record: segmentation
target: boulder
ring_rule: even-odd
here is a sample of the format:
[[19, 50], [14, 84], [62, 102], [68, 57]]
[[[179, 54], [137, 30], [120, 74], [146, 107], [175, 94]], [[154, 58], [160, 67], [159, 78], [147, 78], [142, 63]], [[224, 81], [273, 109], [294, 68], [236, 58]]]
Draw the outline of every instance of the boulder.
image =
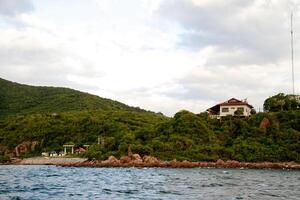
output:
[[17, 157], [19, 157], [21, 153], [25, 153], [28, 152], [29, 148], [28, 147], [30, 146], [30, 142], [22, 142], [22, 143], [16, 146], [15, 149], [15, 153]]
[[143, 161], [140, 155], [138, 154], [133, 154], [131, 157], [133, 164], [142, 164], [143, 162]]
[[144, 164], [145, 163], [152, 164], [158, 163], [158, 159], [152, 156], [144, 156], [143, 159]]
[[123, 156], [120, 158], [120, 162], [123, 163], [130, 163], [131, 162], [131, 158], [128, 156]]
[[131, 157], [132, 160], [142, 160], [141, 156], [138, 154], [133, 154]]
[[216, 165], [220, 166], [224, 166], [225, 162], [221, 159], [219, 159], [216, 161]]
[[34, 151], [39, 144], [39, 142], [37, 141], [31, 141], [33, 142], [27, 141], [25, 141], [15, 147], [15, 154], [18, 158], [20, 155], [20, 154], [25, 153], [29, 151]]
[[107, 158], [108, 163], [112, 163], [113, 164], [121, 162], [116, 158], [113, 156], [109, 156], [108, 160]]
[[193, 162], [185, 160], [181, 162], [180, 165], [181, 167], [188, 168], [192, 168], [197, 166], [199, 164], [197, 162]]
[[197, 163], [198, 167], [206, 167], [204, 168], [209, 167], [209, 163], [207, 162], [199, 162]]
[[265, 129], [266, 129], [270, 126], [270, 122], [268, 118], [264, 117], [260, 124], [260, 128]]
[[241, 166], [241, 163], [237, 161], [233, 160], [227, 160], [226, 162], [226, 166], [232, 168], [236, 168]]
[[177, 168], [180, 167], [180, 162], [179, 162], [175, 159], [174, 159], [170, 162], [170, 166], [173, 168]]

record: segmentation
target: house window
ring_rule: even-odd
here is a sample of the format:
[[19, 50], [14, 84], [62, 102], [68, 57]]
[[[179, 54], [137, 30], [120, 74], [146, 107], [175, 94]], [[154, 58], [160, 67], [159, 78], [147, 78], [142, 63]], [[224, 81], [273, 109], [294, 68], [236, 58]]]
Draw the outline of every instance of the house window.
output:
[[229, 108], [222, 108], [222, 112], [229, 112]]
[[244, 112], [244, 107], [238, 107], [237, 110]]

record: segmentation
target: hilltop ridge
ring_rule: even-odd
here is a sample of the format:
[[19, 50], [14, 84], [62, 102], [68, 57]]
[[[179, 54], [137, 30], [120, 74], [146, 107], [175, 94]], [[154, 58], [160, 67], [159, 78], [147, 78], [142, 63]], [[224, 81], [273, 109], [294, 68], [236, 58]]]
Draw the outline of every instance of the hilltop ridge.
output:
[[104, 98], [98, 96], [68, 88], [58, 87], [34, 86], [27, 85], [9, 81], [4, 79], [0, 78], [0, 118], [4, 117], [19, 114], [50, 113], [56, 113], [70, 111], [97, 110], [109, 111], [114, 110], [134, 111], [141, 112], [150, 112], [136, 107], [129, 106], [120, 102]]

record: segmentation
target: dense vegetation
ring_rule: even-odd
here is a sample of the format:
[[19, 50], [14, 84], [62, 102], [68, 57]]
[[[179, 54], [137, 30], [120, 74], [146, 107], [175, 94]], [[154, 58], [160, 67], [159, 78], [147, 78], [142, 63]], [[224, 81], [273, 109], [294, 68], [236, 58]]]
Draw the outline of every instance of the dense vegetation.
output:
[[[197, 115], [187, 111], [178, 112], [173, 118], [168, 118], [154, 114], [123, 111], [90, 111], [88, 112], [70, 112], [57, 115], [37, 114], [25, 116], [11, 117], [1, 121], [0, 126], [0, 146], [11, 149], [23, 141], [40, 141], [40, 146], [35, 150], [37, 154], [43, 151], [62, 151], [62, 144], [72, 142], [79, 146], [85, 144], [91, 144], [90, 149], [86, 154], [89, 158], [103, 159], [110, 155], [120, 156], [127, 154], [127, 146], [131, 143], [132, 151], [144, 155], [153, 155], [162, 159], [214, 160], [220, 158], [225, 159], [233, 159], [243, 161], [295, 161], [300, 162], [300, 111], [284, 111], [273, 113], [258, 113], [247, 119], [235, 117], [223, 119], [222, 121], [211, 119], [204, 113]], [[260, 123], [266, 117], [269, 121], [268, 127], [260, 127]], [[97, 145], [98, 135], [104, 141], [104, 145]]]
[[[147, 134], [147, 130], [152, 130], [155, 125], [168, 120], [165, 116], [150, 113], [146, 113], [127, 111], [83, 111], [79, 112], [68, 112], [55, 115], [47, 114], [37, 114], [24, 116], [12, 117], [5, 119], [0, 122], [0, 146], [5, 146], [9, 149], [13, 148], [18, 144], [24, 141], [40, 141], [40, 146], [35, 151], [39, 152], [44, 151], [49, 151], [54, 150], [58, 152], [62, 150], [62, 145], [68, 143], [73, 143], [79, 146], [86, 144], [97, 144], [99, 135], [100, 137], [105, 139], [105, 146], [110, 145], [109, 150], [120, 150], [120, 154], [126, 153], [127, 149], [127, 144], [132, 143], [135, 137], [135, 134]], [[139, 144], [137, 140], [135, 144]]]
[[[119, 155], [125, 154], [127, 145], [131, 144], [133, 152], [143, 155], [153, 155], [161, 159], [171, 160], [175, 158], [179, 160], [205, 160], [210, 161], [220, 159], [233, 159], [241, 161], [295, 161], [300, 162], [300, 111], [273, 113], [260, 113], [255, 115], [248, 119], [238, 118], [228, 118], [221, 121], [210, 119], [206, 113], [198, 115], [186, 111], [182, 111], [177, 113], [174, 117], [146, 129], [139, 130], [125, 135], [119, 140], [113, 135], [107, 136], [108, 140], [104, 148], [95, 144], [91, 150], [89, 156], [103, 159], [109, 155]], [[268, 128], [260, 127], [260, 123], [265, 118], [269, 119], [270, 124]]]
[[0, 78], [0, 118], [2, 118], [10, 115], [21, 114], [44, 113], [53, 113], [67, 111], [71, 111], [78, 110], [76, 111], [89, 110], [102, 110], [106, 111], [111, 110], [118, 110], [135, 111], [144, 112], [141, 109], [128, 106], [122, 103], [115, 101], [103, 98], [97, 96], [67, 88], [47, 87], [37, 87], [25, 85], [20, 84], [8, 81]]
[[299, 110], [300, 108], [300, 96], [298, 95], [286, 95], [282, 93], [280, 93], [276, 95], [269, 98], [265, 100], [264, 105], [264, 110], [268, 112], [272, 112], [285, 111]]
[[[196, 114], [186, 111], [179, 111], [174, 117], [170, 118], [154, 113], [141, 111], [118, 103], [113, 105], [120, 105], [120, 109], [115, 106], [105, 109], [90, 109], [84, 110], [85, 107], [79, 108], [85, 111], [68, 111], [71, 107], [66, 106], [74, 104], [62, 104], [61, 111], [59, 105], [54, 106], [57, 113], [53, 114], [49, 110], [53, 105], [49, 102], [57, 102], [53, 96], [52, 100], [44, 99], [49, 107], [38, 114], [32, 114], [20, 115], [18, 111], [13, 115], [13, 109], [6, 109], [13, 116], [3, 117], [0, 121], [0, 154], [12, 152], [15, 146], [25, 141], [38, 141], [39, 145], [26, 156], [38, 154], [43, 151], [62, 151], [62, 144], [73, 143], [79, 146], [90, 144], [89, 151], [84, 156], [97, 159], [105, 159], [110, 155], [121, 156], [127, 154], [128, 145], [130, 145], [133, 152], [142, 155], [152, 155], [161, 159], [172, 160], [170, 159], [185, 160], [210, 161], [220, 159], [233, 159], [241, 161], [293, 161], [300, 162], [300, 106], [283, 106], [295, 104], [288, 104], [290, 95], [282, 95], [286, 98], [281, 98], [282, 94], [271, 97], [265, 101], [265, 109], [271, 112], [253, 114], [250, 118], [243, 118], [238, 116], [225, 118], [220, 121], [216, 119], [211, 119], [206, 113]], [[84, 94], [88, 98], [103, 99], [66, 89], [66, 93], [73, 92], [84, 98]], [[277, 101], [285, 101], [285, 104], [280, 103], [280, 109], [276, 110]], [[65, 95], [63, 91], [61, 97], [72, 100], [72, 96]], [[23, 91], [12, 90], [21, 98]], [[47, 90], [50, 88], [38, 88], [42, 94], [43, 89]], [[8, 108], [1, 100], [2, 108]], [[27, 107], [31, 114], [33, 108]], [[95, 104], [87, 102], [86, 106]], [[35, 110], [42, 107], [33, 106]], [[21, 113], [28, 111], [24, 108]], [[111, 102], [109, 99], [102, 102]], [[97, 144], [99, 139], [101, 144]]]

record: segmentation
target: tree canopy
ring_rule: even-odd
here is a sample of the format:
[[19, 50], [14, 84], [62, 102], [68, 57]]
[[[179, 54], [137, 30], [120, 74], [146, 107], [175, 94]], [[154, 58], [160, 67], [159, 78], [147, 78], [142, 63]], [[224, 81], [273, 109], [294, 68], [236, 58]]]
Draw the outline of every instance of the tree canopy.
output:
[[280, 93], [271, 97], [270, 97], [264, 101], [264, 110], [270, 112], [286, 111], [293, 110], [299, 110], [300, 108], [300, 96], [298, 95], [289, 95], [291, 94], [285, 95], [284, 93]]

